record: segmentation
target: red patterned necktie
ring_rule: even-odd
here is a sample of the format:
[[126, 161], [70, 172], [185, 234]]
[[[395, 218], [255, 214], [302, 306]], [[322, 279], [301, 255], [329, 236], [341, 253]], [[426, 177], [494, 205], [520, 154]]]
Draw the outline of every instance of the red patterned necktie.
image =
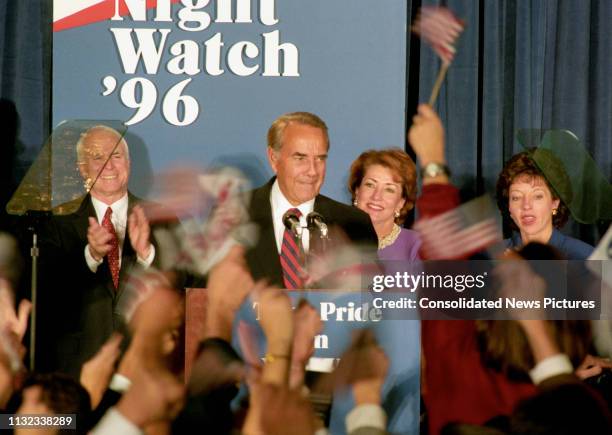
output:
[[118, 240], [117, 235], [115, 229], [111, 220], [112, 211], [111, 207], [108, 207], [105, 213], [102, 223], [102, 227], [106, 229], [112, 236], [110, 243], [111, 245], [111, 249], [107, 255], [107, 258], [113, 281], [115, 289], [119, 288], [118, 287], [119, 279], [119, 253]]
[[[302, 289], [304, 286], [304, 278], [305, 274], [302, 265], [303, 254], [298, 245], [296, 239], [291, 231], [285, 228], [281, 248], [280, 259], [283, 272], [283, 277], [285, 288], [290, 290], [295, 289]], [[295, 208], [288, 211], [300, 217], [302, 212]]]

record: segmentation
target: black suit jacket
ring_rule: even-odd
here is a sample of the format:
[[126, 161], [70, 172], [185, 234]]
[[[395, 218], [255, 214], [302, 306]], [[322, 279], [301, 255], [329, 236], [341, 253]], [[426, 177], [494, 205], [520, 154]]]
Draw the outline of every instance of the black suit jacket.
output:
[[[252, 191], [250, 200], [249, 209], [251, 221], [259, 226], [260, 235], [256, 245], [247, 251], [246, 259], [254, 279], [266, 278], [272, 284], [282, 287], [284, 286], [281, 266], [275, 239], [270, 200], [270, 192], [276, 177], [273, 177], [269, 182], [259, 188]], [[375, 252], [378, 243], [377, 237], [368, 215], [357, 208], [340, 203], [323, 195], [316, 195], [314, 206], [314, 210], [323, 216], [330, 229], [337, 228], [341, 229], [351, 242], [360, 246], [368, 253]]]
[[[62, 216], [53, 216], [41, 235], [41, 277], [39, 285], [37, 366], [41, 371], [58, 370], [77, 376], [83, 363], [95, 354], [112, 332], [118, 330], [125, 332], [122, 317], [117, 311], [117, 307], [122, 298], [129, 273], [138, 267], [137, 256], [131, 245], [127, 231], [123, 244], [118, 290], [114, 288], [108, 262], [105, 258], [94, 274], [88, 267], [83, 253], [87, 242], [88, 218], [97, 216], [89, 195], [87, 195], [76, 212]], [[144, 201], [128, 193], [128, 216], [133, 206]]]

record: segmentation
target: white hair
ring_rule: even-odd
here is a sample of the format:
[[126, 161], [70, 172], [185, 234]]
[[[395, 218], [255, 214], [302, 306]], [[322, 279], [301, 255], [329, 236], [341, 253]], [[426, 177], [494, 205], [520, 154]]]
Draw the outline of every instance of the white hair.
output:
[[99, 131], [103, 131], [111, 133], [116, 135], [124, 145], [126, 152], [126, 157], [130, 161], [129, 148], [124, 138], [119, 132], [112, 128], [103, 124], [99, 124], [89, 128], [85, 132], [81, 134], [79, 139], [76, 145], [77, 161], [78, 164], [85, 164], [85, 142], [88, 136], [92, 133]]

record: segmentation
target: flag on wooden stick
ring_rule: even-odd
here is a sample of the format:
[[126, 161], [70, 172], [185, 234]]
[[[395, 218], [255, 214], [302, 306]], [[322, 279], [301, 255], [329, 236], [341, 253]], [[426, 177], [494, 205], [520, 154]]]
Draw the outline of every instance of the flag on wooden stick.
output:
[[498, 214], [488, 196], [482, 196], [442, 214], [429, 218], [423, 218], [418, 220], [413, 227], [420, 235], [422, 242], [420, 253], [421, 257], [428, 260], [439, 260], [466, 259], [471, 255], [493, 247], [503, 239]]
[[440, 70], [430, 97], [429, 104], [432, 106], [436, 99], [448, 68], [453, 59], [456, 52], [455, 43], [458, 38], [464, 29], [464, 22], [456, 17], [448, 8], [426, 6], [421, 8], [412, 27], [412, 31], [429, 44], [442, 61], [442, 66]]

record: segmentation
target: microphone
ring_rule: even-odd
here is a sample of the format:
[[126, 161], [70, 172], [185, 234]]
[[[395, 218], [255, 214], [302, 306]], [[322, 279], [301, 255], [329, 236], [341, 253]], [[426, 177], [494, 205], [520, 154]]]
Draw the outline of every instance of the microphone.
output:
[[324, 221], [323, 216], [318, 213], [313, 211], [313, 212], [309, 213], [307, 217], [307, 228], [311, 231], [315, 228], [319, 230], [321, 240], [322, 239], [328, 239], [328, 227]]
[[302, 229], [298, 215], [292, 210], [288, 210], [282, 217], [282, 221], [285, 227], [299, 240], [301, 241]]

